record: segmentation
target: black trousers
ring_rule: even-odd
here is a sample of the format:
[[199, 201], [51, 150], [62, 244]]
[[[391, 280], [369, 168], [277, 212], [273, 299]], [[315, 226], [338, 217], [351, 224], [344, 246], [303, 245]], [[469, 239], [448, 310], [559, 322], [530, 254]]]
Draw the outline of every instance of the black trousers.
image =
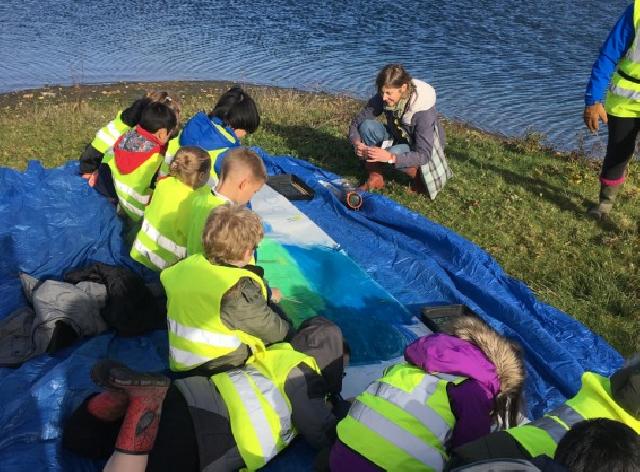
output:
[[627, 166], [633, 155], [636, 145], [636, 140], [640, 127], [640, 118], [625, 118], [608, 115], [608, 129], [609, 135], [607, 147], [607, 152], [603, 162], [600, 176], [602, 184], [612, 186], [618, 185], [623, 183]]

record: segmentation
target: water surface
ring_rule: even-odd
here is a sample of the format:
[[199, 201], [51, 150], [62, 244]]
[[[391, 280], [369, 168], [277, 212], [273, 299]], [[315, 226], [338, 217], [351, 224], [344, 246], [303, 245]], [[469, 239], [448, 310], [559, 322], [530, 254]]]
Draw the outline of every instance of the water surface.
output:
[[376, 71], [387, 62], [403, 62], [413, 75], [434, 85], [438, 93], [438, 110], [448, 117], [459, 119], [491, 131], [512, 135], [533, 131], [545, 132], [550, 142], [562, 149], [587, 148], [600, 155], [607, 136], [588, 137], [582, 122], [584, 88], [601, 44], [629, 1], [620, 0], [536, 0], [525, 2], [498, 0], [344, 2], [332, 0], [310, 2], [279, 0], [166, 2], [26, 0], [5, 0], [0, 6], [0, 92], [54, 84], [171, 80], [228, 80], [338, 92], [363, 97], [371, 95]]

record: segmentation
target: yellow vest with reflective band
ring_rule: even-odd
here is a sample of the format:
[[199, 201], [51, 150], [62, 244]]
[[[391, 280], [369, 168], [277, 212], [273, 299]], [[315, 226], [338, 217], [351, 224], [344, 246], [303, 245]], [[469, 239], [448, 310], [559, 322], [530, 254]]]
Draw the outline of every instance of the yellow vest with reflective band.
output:
[[183, 209], [182, 204], [193, 191], [193, 188], [183, 183], [175, 177], [169, 177], [158, 181], [151, 203], [146, 207], [141, 228], [137, 235], [130, 253], [132, 258], [153, 270], [160, 271], [174, 264], [178, 261], [186, 257], [186, 229], [177, 225], [178, 215]]
[[211, 379], [223, 398], [228, 409], [231, 427], [239, 452], [245, 463], [247, 470], [255, 470], [262, 467], [288, 445], [297, 434], [291, 420], [292, 414], [291, 404], [285, 392], [284, 386], [290, 372], [298, 365], [304, 362], [316, 372], [321, 373], [314, 358], [294, 350], [290, 344], [281, 343], [270, 346], [265, 352], [250, 357], [245, 367], [214, 375]]
[[445, 374], [427, 373], [420, 368], [408, 363], [402, 363], [390, 367], [382, 378], [372, 383], [365, 392], [358, 396], [352, 405], [347, 416], [337, 425], [337, 434], [340, 440], [350, 448], [385, 470], [411, 471], [442, 470], [448, 458], [445, 446], [455, 423], [455, 418], [450, 406], [446, 388], [449, 382], [460, 383], [466, 379]]
[[176, 371], [190, 370], [200, 365], [233, 352], [242, 344], [246, 344], [256, 354], [265, 350], [262, 340], [243, 331], [230, 329], [222, 323], [220, 313], [222, 296], [243, 277], [250, 277], [261, 287], [263, 296], [267, 296], [265, 284], [259, 276], [243, 268], [213, 265], [201, 255], [194, 255], [162, 271], [160, 278], [167, 295], [167, 316], [169, 339], [169, 362], [171, 370]]
[[186, 232], [187, 236], [187, 255], [202, 254], [204, 253], [202, 240], [202, 236], [207, 219], [213, 209], [219, 206], [229, 203], [227, 200], [214, 194], [206, 186], [206, 193], [200, 193], [194, 197], [190, 205]]
[[163, 157], [160, 153], [153, 153], [147, 160], [131, 173], [127, 174], [123, 174], [118, 170], [115, 159], [109, 159], [107, 163], [111, 169], [114, 186], [118, 197], [119, 203], [127, 215], [134, 221], [138, 221], [142, 220], [146, 206], [150, 201], [152, 192], [151, 185], [152, 180], [158, 169], [162, 161]]
[[131, 128], [121, 120], [122, 110], [119, 110], [117, 114], [116, 118], [108, 123], [108, 124], [99, 130], [91, 143], [91, 146], [101, 153], [104, 154], [112, 147], [120, 136]]
[[635, 36], [632, 44], [618, 64], [618, 70], [613, 74], [605, 102], [605, 107], [608, 113], [614, 116], [623, 117], [631, 117], [635, 118], [640, 117], [640, 83], [636, 83], [624, 78], [618, 71], [640, 81], [640, 0], [635, 0], [633, 17]]
[[598, 374], [587, 372], [582, 375], [582, 386], [577, 395], [567, 401], [562, 405], [533, 422], [507, 430], [533, 457], [544, 454], [550, 457], [554, 457], [558, 443], [570, 428], [577, 423], [588, 419], [601, 418], [606, 418], [625, 423], [640, 434], [640, 422], [625, 411], [611, 396], [610, 380]]

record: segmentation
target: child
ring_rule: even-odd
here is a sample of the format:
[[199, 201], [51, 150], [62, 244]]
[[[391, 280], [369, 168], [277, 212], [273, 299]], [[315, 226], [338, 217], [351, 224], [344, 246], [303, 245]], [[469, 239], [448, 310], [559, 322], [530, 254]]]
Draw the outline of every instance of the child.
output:
[[113, 180], [113, 187], [121, 208], [130, 219], [135, 222], [140, 221], [144, 214], [144, 210], [151, 197], [153, 181], [162, 162], [165, 150], [165, 146], [171, 134], [178, 124], [175, 112], [166, 105], [156, 102], [150, 104], [143, 110], [139, 124], [120, 137], [114, 145], [114, 157], [109, 161], [107, 166], [100, 166], [99, 179], [103, 181]]
[[229, 151], [225, 157], [220, 174], [220, 180], [216, 187], [211, 190], [208, 189], [196, 192], [184, 204], [185, 208], [179, 217], [179, 225], [186, 228], [187, 242], [187, 255], [202, 254], [203, 250], [202, 239], [203, 229], [208, 216], [215, 207], [229, 203], [241, 205], [246, 205], [257, 191], [264, 185], [267, 177], [264, 165], [260, 157], [252, 151], [242, 146]]
[[205, 185], [210, 175], [211, 160], [207, 152], [197, 146], [187, 146], [180, 148], [170, 166], [169, 178], [159, 179], [150, 204], [144, 209], [144, 220], [131, 249], [131, 257], [142, 264], [155, 271], [160, 271], [186, 257], [186, 232], [176, 222], [181, 203], [195, 190]]
[[145, 96], [134, 101], [127, 109], [119, 111], [115, 119], [99, 130], [91, 143], [87, 145], [86, 149], [80, 157], [80, 171], [83, 177], [89, 180], [92, 187], [95, 180], [95, 174], [104, 156], [108, 149], [113, 147], [118, 138], [139, 122], [142, 111], [148, 104], [155, 102], [164, 103], [174, 110], [179, 121], [180, 107], [179, 103], [175, 100], [166, 92], [151, 91], [145, 94]]
[[331, 471], [418, 470], [443, 470], [450, 449], [489, 433], [496, 417], [501, 417], [503, 424], [514, 424], [519, 408], [524, 375], [523, 364], [519, 350], [478, 318], [465, 316], [453, 321], [449, 334], [434, 334], [420, 338], [405, 349], [405, 362], [388, 368], [383, 378], [373, 383], [353, 403], [346, 418], [340, 422], [337, 428], [338, 439], [331, 450]]
[[[199, 112], [186, 123], [179, 137], [179, 146], [192, 145], [201, 147], [209, 152], [212, 160], [212, 177], [209, 183], [211, 188], [217, 183], [222, 163], [219, 157], [228, 149], [238, 147], [241, 139], [255, 131], [260, 123], [260, 117], [254, 100], [241, 87], [233, 87], [221, 96], [213, 110], [207, 115], [203, 112]], [[166, 161], [170, 161], [171, 156], [167, 156]]]
[[311, 319], [292, 340], [291, 344], [281, 343], [270, 347], [259, 356], [252, 356], [244, 367], [207, 377], [189, 377], [175, 381], [170, 387], [167, 378], [157, 374], [137, 373], [116, 362], [107, 360], [98, 362], [92, 370], [92, 379], [106, 390], [88, 397], [65, 423], [63, 445], [83, 456], [93, 458], [110, 458], [104, 471], [217, 471], [254, 470], [264, 465], [287, 446], [300, 433], [312, 447], [320, 450], [329, 446], [335, 437], [336, 421], [329, 398], [336, 393], [329, 385], [341, 385], [343, 369], [348, 361], [340, 329], [328, 320], [317, 317]]
[[206, 221], [203, 236], [204, 255], [196, 254], [162, 271], [160, 278], [167, 295], [170, 367], [174, 371], [204, 372], [207, 376], [214, 372], [243, 365], [250, 353], [263, 352], [266, 345], [282, 341], [292, 329], [290, 321], [283, 318], [269, 306], [262, 268], [249, 265], [253, 252], [263, 236], [262, 224], [259, 216], [245, 207], [237, 205], [223, 205], [214, 209]]
[[531, 459], [541, 455], [552, 457], [556, 454], [559, 444], [572, 426], [582, 421], [597, 418], [606, 418], [623, 423], [632, 428], [636, 433], [640, 434], [640, 359], [632, 359], [630, 363], [615, 373], [609, 379], [594, 372], [584, 372], [582, 376], [582, 385], [576, 395], [541, 417], [529, 423], [513, 427], [505, 431], [497, 431], [453, 450], [452, 465], [457, 466], [467, 464], [476, 461], [497, 458]]

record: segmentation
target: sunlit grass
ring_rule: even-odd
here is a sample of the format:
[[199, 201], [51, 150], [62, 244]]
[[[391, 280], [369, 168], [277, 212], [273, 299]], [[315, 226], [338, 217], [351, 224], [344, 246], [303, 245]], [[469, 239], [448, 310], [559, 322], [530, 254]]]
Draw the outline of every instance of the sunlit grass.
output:
[[[538, 136], [509, 140], [454, 123], [447, 123], [447, 154], [455, 176], [434, 202], [405, 193], [407, 180], [401, 175], [391, 172], [389, 184], [383, 192], [400, 203], [452, 229], [484, 248], [496, 258], [508, 273], [528, 284], [540, 299], [576, 317], [626, 355], [640, 350], [640, 242], [638, 224], [640, 213], [640, 180], [634, 166], [610, 222], [602, 224], [586, 218], [584, 209], [597, 195], [597, 165], [575, 156], [555, 153], [540, 146]], [[166, 88], [176, 93], [182, 102], [185, 117], [200, 109], [209, 110], [227, 84], [205, 83], [173, 83], [161, 85], [140, 84], [55, 88], [0, 96], [0, 165], [24, 169], [29, 159], [40, 159], [50, 168], [76, 158], [97, 130], [146, 88]], [[262, 112], [262, 126], [247, 141], [275, 154], [291, 154], [355, 180], [364, 177], [345, 137], [348, 123], [361, 104], [351, 98], [249, 86]]]

